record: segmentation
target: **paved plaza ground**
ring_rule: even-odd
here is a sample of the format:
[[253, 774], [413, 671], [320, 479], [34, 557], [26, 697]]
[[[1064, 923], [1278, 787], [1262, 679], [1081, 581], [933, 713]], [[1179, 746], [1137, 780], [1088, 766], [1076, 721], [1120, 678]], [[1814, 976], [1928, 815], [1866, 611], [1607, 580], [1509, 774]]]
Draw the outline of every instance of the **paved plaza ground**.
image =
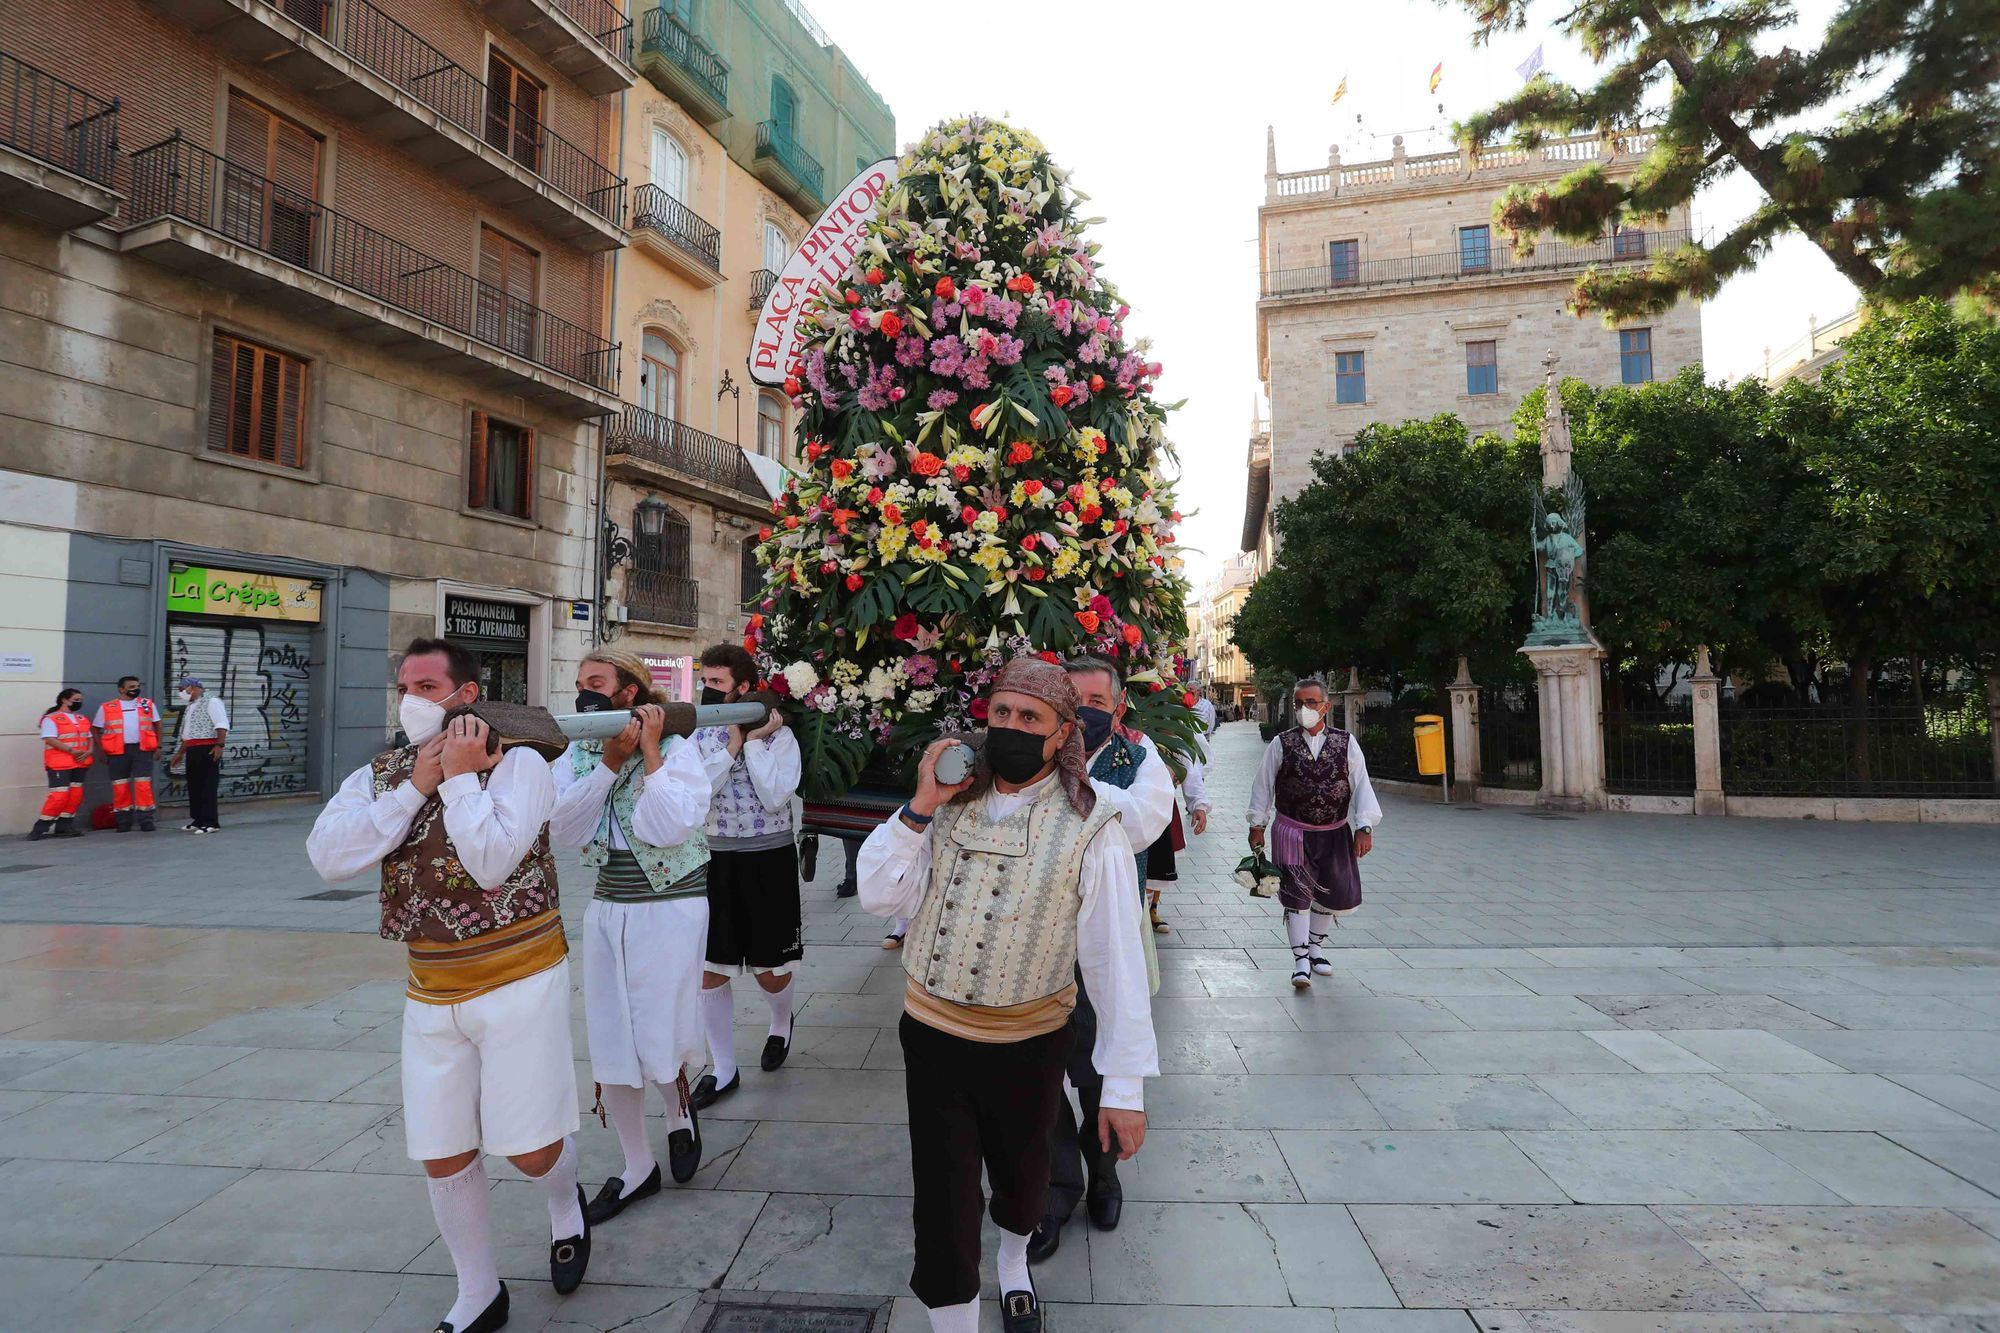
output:
[[[1364, 872], [1368, 903], [1335, 938], [1337, 973], [1295, 996], [1275, 907], [1232, 883], [1257, 735], [1235, 723], [1218, 738], [1215, 827], [1184, 856], [1155, 1008], [1164, 1076], [1148, 1084], [1149, 1140], [1125, 1171], [1126, 1217], [1116, 1233], [1091, 1233], [1079, 1218], [1037, 1278], [1060, 1333], [1991, 1333], [2000, 1327], [2000, 829], [1480, 811], [1393, 797]], [[374, 937], [373, 885], [319, 882], [301, 852], [310, 808], [225, 809], [222, 835], [134, 834], [0, 848], [0, 1329], [428, 1330], [454, 1289], [419, 1176], [403, 1155], [396, 1059], [402, 1001], [400, 951]], [[518, 1330], [705, 1330], [718, 1299], [877, 1306], [895, 1333], [928, 1327], [908, 1291], [910, 1186], [897, 1018], [903, 981], [876, 922], [836, 896], [832, 847], [807, 898], [808, 945], [793, 1056], [705, 1116], [702, 1173], [600, 1230], [587, 1287], [563, 1301], [546, 1284], [546, 1215], [536, 1191], [497, 1161], [494, 1212]], [[619, 1166], [615, 1136], [588, 1117], [578, 1139], [590, 1189]], [[739, 1053], [762, 1047], [762, 1000], [738, 984]], [[570, 922], [580, 923], [589, 881], [564, 862]]]

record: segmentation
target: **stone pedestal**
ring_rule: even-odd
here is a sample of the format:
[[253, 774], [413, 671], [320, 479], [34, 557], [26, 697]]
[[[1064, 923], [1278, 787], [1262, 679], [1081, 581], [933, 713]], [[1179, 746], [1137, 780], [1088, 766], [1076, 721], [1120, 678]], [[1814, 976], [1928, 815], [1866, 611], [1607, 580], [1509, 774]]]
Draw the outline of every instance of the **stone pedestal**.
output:
[[1357, 668], [1350, 668], [1347, 683], [1341, 694], [1343, 705], [1343, 727], [1350, 735], [1359, 734], [1365, 708], [1366, 690], [1359, 681]]
[[1573, 645], [1529, 645], [1520, 650], [1532, 660], [1538, 675], [1542, 785], [1538, 803], [1542, 808], [1571, 811], [1601, 809], [1606, 805], [1604, 769], [1600, 664], [1606, 652], [1593, 642]]
[[1727, 812], [1721, 778], [1719, 736], [1719, 679], [1712, 670], [1708, 649], [1705, 645], [1698, 648], [1695, 670], [1691, 678], [1695, 760], [1694, 812], [1698, 815], [1722, 815]]
[[1449, 686], [1452, 753], [1452, 794], [1454, 800], [1473, 801], [1481, 778], [1478, 697], [1478, 686], [1470, 679], [1468, 662], [1462, 656], [1459, 661], [1457, 679]]

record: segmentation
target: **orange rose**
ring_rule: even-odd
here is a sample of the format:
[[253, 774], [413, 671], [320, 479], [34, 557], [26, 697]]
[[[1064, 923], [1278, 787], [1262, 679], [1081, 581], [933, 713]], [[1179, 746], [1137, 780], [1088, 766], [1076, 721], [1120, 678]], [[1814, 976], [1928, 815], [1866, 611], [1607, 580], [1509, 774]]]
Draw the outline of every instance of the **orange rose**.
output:
[[1096, 613], [1087, 610], [1075, 613], [1075, 618], [1084, 631], [1088, 634], [1094, 634], [1099, 630], [1101, 622]]
[[1128, 624], [1122, 628], [1122, 637], [1128, 645], [1135, 647], [1141, 643], [1143, 636], [1139, 626]]
[[942, 458], [927, 452], [919, 452], [911, 460], [911, 470], [919, 476], [928, 477], [936, 476], [945, 464]]
[[839, 480], [844, 480], [853, 474], [855, 465], [848, 459], [836, 459], [831, 462], [830, 468], [833, 476]]

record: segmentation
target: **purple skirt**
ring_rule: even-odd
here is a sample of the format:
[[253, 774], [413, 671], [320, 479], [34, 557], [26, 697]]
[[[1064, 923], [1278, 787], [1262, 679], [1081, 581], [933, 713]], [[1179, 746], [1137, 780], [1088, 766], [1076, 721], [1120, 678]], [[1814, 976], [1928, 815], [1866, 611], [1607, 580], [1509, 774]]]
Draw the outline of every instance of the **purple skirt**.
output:
[[[1323, 913], [1346, 914], [1358, 909], [1363, 899], [1352, 831], [1345, 823], [1329, 830], [1299, 829], [1280, 839], [1275, 850], [1280, 880], [1279, 900], [1283, 908], [1290, 911], [1316, 910]], [[1290, 844], [1295, 838], [1299, 844], [1295, 854]]]

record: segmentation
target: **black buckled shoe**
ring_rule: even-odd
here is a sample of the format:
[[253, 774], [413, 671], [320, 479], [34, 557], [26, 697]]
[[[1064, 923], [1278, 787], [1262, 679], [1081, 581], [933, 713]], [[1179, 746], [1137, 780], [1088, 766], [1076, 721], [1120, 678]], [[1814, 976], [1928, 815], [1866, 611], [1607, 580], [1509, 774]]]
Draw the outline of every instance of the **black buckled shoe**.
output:
[[1038, 1264], [1053, 1256], [1060, 1247], [1063, 1221], [1052, 1218], [1045, 1218], [1031, 1233], [1026, 1253], [1029, 1264]]
[[649, 1176], [628, 1195], [623, 1193], [624, 1183], [620, 1176], [609, 1177], [596, 1196], [584, 1210], [588, 1224], [595, 1226], [617, 1217], [627, 1206], [659, 1192], [662, 1186], [661, 1168], [656, 1164]]
[[789, 1053], [790, 1039], [770, 1035], [763, 1049], [760, 1062], [763, 1070], [767, 1072], [774, 1071], [783, 1065]]
[[[702, 1151], [698, 1114], [691, 1106], [689, 1112], [690, 1128], [671, 1131], [668, 1140], [669, 1167], [672, 1177], [678, 1184], [687, 1184], [694, 1176], [700, 1167]], [[658, 1189], [658, 1170], [656, 1166], [654, 1177], [654, 1188]]]
[[585, 1220], [581, 1235], [552, 1242], [550, 1249], [550, 1269], [552, 1285], [559, 1295], [570, 1295], [581, 1285], [589, 1262], [591, 1250], [591, 1227], [588, 1204], [580, 1184], [577, 1189], [578, 1204]]
[[1094, 1173], [1087, 1189], [1085, 1204], [1087, 1214], [1094, 1228], [1104, 1231], [1116, 1230], [1122, 1215], [1122, 1186], [1118, 1179], [1115, 1167], [1107, 1161]]
[[1004, 1333], [1043, 1333], [1044, 1327], [1043, 1313], [1036, 1293], [1031, 1290], [1004, 1292], [1001, 1300], [1002, 1322]]
[[725, 1084], [718, 1086], [713, 1073], [704, 1073], [696, 1082], [690, 1096], [690, 1107], [695, 1110], [705, 1109], [722, 1098], [734, 1092], [740, 1085], [740, 1070]]
[[510, 1301], [507, 1286], [502, 1281], [498, 1294], [485, 1310], [462, 1329], [458, 1329], [448, 1320], [440, 1320], [432, 1333], [495, 1333], [508, 1322]]

